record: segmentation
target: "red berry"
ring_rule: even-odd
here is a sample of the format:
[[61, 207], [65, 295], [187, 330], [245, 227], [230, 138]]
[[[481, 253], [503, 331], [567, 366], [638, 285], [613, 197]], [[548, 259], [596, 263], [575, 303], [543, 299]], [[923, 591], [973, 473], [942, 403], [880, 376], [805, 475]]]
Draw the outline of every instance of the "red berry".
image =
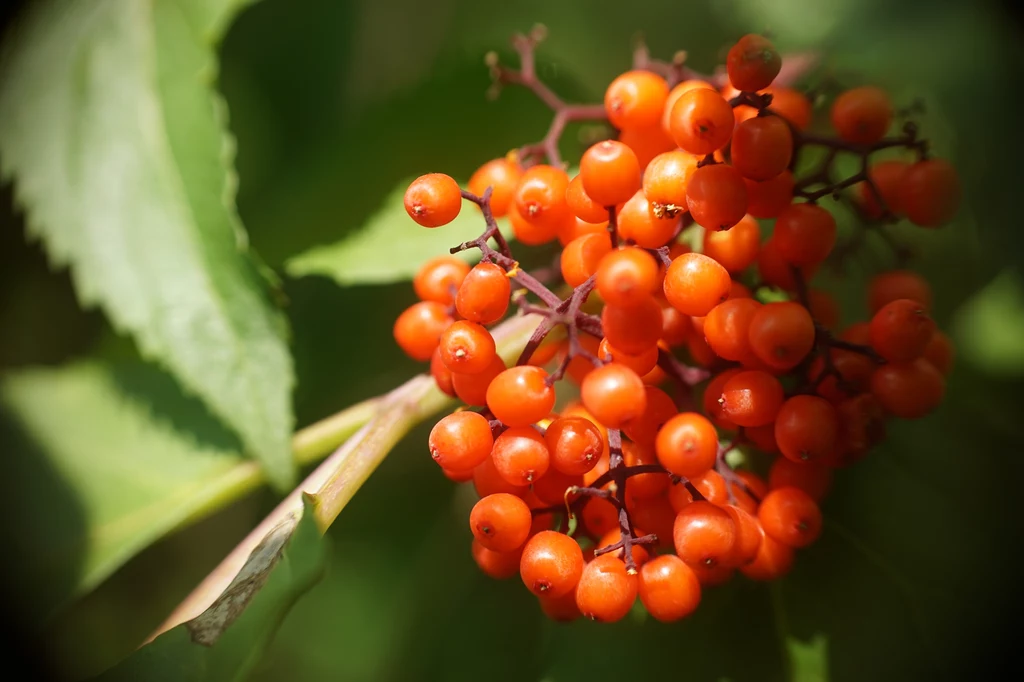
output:
[[630, 129], [645, 128], [656, 125], [660, 122], [669, 90], [668, 85], [664, 78], [652, 72], [644, 70], [633, 70], [616, 77], [607, 88], [604, 99], [605, 109], [612, 125], [620, 129]]
[[640, 378], [634, 371], [623, 365], [616, 363], [610, 363], [592, 371], [584, 379], [581, 386], [581, 398], [586, 409], [608, 428], [620, 428], [625, 423], [640, 416], [646, 407], [646, 399], [645, 388]]
[[597, 204], [608, 207], [613, 207], [626, 201], [640, 188], [641, 182], [639, 162], [635, 153], [626, 144], [613, 140], [605, 140], [590, 147], [581, 157], [579, 174], [586, 194]]
[[628, 614], [636, 599], [638, 590], [637, 577], [626, 572], [625, 562], [610, 553], [597, 557], [584, 567], [576, 591], [577, 606], [583, 615], [589, 619], [609, 623], [619, 621]]
[[460, 320], [452, 324], [442, 333], [439, 344], [439, 349], [442, 362], [452, 373], [475, 374], [486, 371], [491, 365], [496, 354], [496, 346], [493, 338], [486, 328], [474, 322]]
[[508, 368], [493, 379], [486, 392], [487, 406], [496, 419], [509, 426], [527, 426], [543, 419], [551, 412], [555, 402], [555, 390], [547, 383], [548, 374], [543, 368], [527, 365]]
[[493, 442], [492, 459], [496, 470], [501, 477], [513, 486], [526, 486], [544, 476], [550, 465], [550, 455], [543, 437], [530, 426], [509, 427]]
[[735, 127], [730, 147], [730, 161], [743, 177], [755, 181], [767, 181], [779, 175], [789, 166], [793, 151], [793, 138], [789, 125], [778, 116], [759, 116], [744, 121]]
[[668, 420], [658, 433], [655, 443], [656, 454], [659, 461], [670, 473], [687, 478], [697, 477], [713, 467], [716, 460], [718, 448], [718, 435], [713, 425], [705, 416], [692, 412], [685, 412], [677, 415]]
[[694, 88], [683, 93], [673, 106], [670, 116], [670, 131], [675, 142], [684, 150], [690, 153], [703, 155], [710, 154], [724, 147], [730, 140], [735, 122], [731, 106], [717, 91], [703, 88]]
[[521, 547], [527, 540], [532, 523], [532, 518], [530, 510], [526, 503], [518, 497], [507, 493], [496, 493], [480, 499], [474, 506], [470, 514], [470, 527], [476, 540], [486, 548], [496, 552], [511, 552]]
[[491, 263], [480, 263], [473, 267], [465, 277], [459, 287], [455, 302], [458, 313], [468, 320], [486, 325], [500, 320], [506, 314], [511, 294], [511, 285], [507, 273], [498, 265]]
[[726, 65], [730, 83], [740, 91], [759, 91], [769, 86], [782, 68], [782, 59], [772, 43], [761, 35], [749, 34], [744, 36], [731, 47], [727, 56]]
[[695, 501], [682, 509], [676, 517], [673, 534], [676, 553], [683, 561], [692, 566], [699, 565], [710, 567], [723, 563], [728, 564], [737, 540], [737, 529], [732, 517], [723, 509], [709, 502], [703, 501]]
[[902, 179], [898, 188], [899, 205], [911, 222], [922, 227], [938, 227], [950, 221], [956, 215], [961, 199], [962, 191], [957, 173], [948, 161], [941, 159], [929, 159], [912, 164]]
[[794, 548], [804, 547], [812, 543], [819, 537], [822, 527], [822, 516], [817, 503], [805, 492], [797, 488], [789, 487], [772, 490], [762, 501], [758, 511], [758, 518], [766, 534], [781, 543]]
[[749, 201], [746, 182], [738, 170], [734, 166], [717, 163], [703, 166], [695, 170], [690, 179], [687, 188], [687, 206], [694, 220], [702, 226], [710, 230], [721, 230], [728, 229], [738, 223], [747, 214]]
[[487, 162], [475, 171], [468, 182], [468, 187], [471, 192], [482, 197], [488, 187], [492, 188], [490, 203], [491, 210], [494, 217], [499, 218], [507, 214], [513, 201], [515, 191], [522, 174], [522, 170], [518, 164], [506, 158], [499, 158]]
[[445, 225], [453, 221], [460, 213], [462, 202], [461, 189], [453, 178], [445, 174], [434, 173], [421, 176], [411, 183], [404, 195], [404, 206], [409, 216], [421, 226], [433, 228]]
[[697, 317], [704, 317], [716, 306], [727, 299], [732, 286], [732, 281], [727, 270], [720, 264], [706, 255], [694, 253], [684, 253], [673, 260], [666, 273], [664, 283], [665, 297], [672, 306], [684, 314]]
[[485, 460], [490, 454], [494, 441], [488, 420], [478, 413], [467, 411], [459, 411], [442, 418], [432, 429], [428, 439], [428, 444], [431, 456], [442, 468], [454, 471], [469, 471]]
[[886, 304], [874, 314], [869, 327], [869, 337], [871, 345], [877, 353], [890, 362], [908, 362], [922, 356], [936, 330], [936, 326], [923, 305], [916, 301], [905, 299], [899, 299]]
[[784, 456], [796, 462], [820, 461], [830, 457], [837, 444], [839, 432], [839, 420], [834, 406], [824, 398], [810, 395], [795, 395], [787, 400], [780, 408], [775, 419], [775, 439], [779, 449]]
[[864, 86], [845, 91], [836, 98], [831, 108], [831, 121], [839, 136], [847, 142], [866, 145], [875, 143], [882, 139], [891, 125], [894, 115], [892, 104], [888, 94], [879, 88], [871, 86]]
[[393, 336], [400, 347], [412, 359], [423, 362], [429, 360], [437, 348], [441, 335], [453, 321], [444, 305], [433, 301], [422, 301], [412, 305], [400, 314], [393, 327]]
[[526, 587], [534, 594], [553, 598], [566, 594], [575, 589], [583, 572], [584, 562], [582, 551], [576, 541], [566, 535], [553, 531], [541, 531], [528, 540], [523, 550], [520, 566], [520, 573]]

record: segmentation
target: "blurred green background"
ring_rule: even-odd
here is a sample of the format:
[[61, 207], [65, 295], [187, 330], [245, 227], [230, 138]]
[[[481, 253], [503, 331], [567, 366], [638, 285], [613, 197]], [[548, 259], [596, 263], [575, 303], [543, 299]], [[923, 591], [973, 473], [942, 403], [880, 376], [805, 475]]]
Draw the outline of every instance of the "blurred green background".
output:
[[[1006, 656], [1007, 626], [1020, 603], [1014, 549], [1023, 538], [1019, 494], [1024, 448], [1024, 291], [1021, 274], [1024, 235], [1019, 226], [1021, 33], [1001, 7], [968, 1], [776, 0], [526, 2], [263, 0], [242, 11], [221, 46], [219, 83], [238, 142], [239, 209], [257, 253], [279, 273], [289, 257], [358, 229], [401, 180], [424, 172], [443, 171], [464, 180], [479, 163], [543, 135], [550, 115], [529, 93], [507, 88], [496, 102], [488, 102], [483, 54], [495, 48], [509, 59], [508, 36], [542, 21], [550, 33], [538, 56], [539, 74], [569, 100], [598, 101], [607, 82], [629, 65], [631, 39], [642, 31], [656, 57], [687, 49], [693, 66], [709, 71], [732, 41], [747, 31], [770, 31], [781, 50], [821, 49], [825, 71], [846, 82], [877, 82], [905, 101], [919, 96], [929, 103], [922, 129], [961, 168], [967, 200], [960, 219], [946, 230], [907, 235], [920, 249], [917, 265], [934, 283], [937, 319], [954, 337], [960, 351], [945, 405], [929, 419], [894, 426], [884, 447], [840, 477], [824, 509], [829, 524], [820, 543], [800, 554], [795, 571], [774, 589], [740, 580], [706, 593], [704, 604], [691, 620], [671, 627], [633, 619], [613, 626], [548, 623], [517, 580], [498, 583], [480, 576], [470, 556], [466, 520], [472, 495], [443, 478], [425, 454], [426, 425], [413, 433], [385, 462], [329, 531], [331, 558], [327, 577], [289, 615], [253, 680], [576, 680], [648, 675], [698, 680], [957, 680]], [[2, 480], [8, 642], [24, 642], [69, 680], [97, 673], [129, 653], [273, 506], [278, 498], [264, 489], [146, 549], [91, 594], [42, 623], [48, 576], [32, 572], [53, 537], [86, 523], [72, 487], [49, 471], [39, 448], [14, 421], [0, 415], [5, 471]], [[294, 401], [299, 426], [395, 386], [420, 368], [400, 355], [390, 338], [393, 318], [414, 299], [409, 284], [342, 287], [323, 277], [282, 280], [298, 378]], [[134, 348], [111, 331], [101, 313], [80, 311], [67, 273], [50, 271], [40, 246], [27, 244], [7, 187], [0, 198], [0, 365], [3, 371], [88, 357], [132, 359]], [[863, 278], [854, 275], [826, 280], [847, 306], [848, 321], [864, 315]], [[188, 402], [168, 378], [168, 400]]]

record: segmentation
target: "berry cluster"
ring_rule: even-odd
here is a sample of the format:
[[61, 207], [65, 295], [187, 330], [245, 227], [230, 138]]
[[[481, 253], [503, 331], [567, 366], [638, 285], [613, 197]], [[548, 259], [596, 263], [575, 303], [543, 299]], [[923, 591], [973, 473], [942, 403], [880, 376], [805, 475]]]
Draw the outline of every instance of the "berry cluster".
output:
[[[454, 220], [466, 200], [478, 208], [487, 227], [479, 237], [450, 250], [479, 249], [482, 260], [473, 267], [451, 254], [428, 260], [412, 282], [420, 301], [401, 314], [394, 327], [395, 340], [412, 358], [427, 362], [439, 388], [469, 406], [443, 417], [429, 434], [429, 453], [451, 480], [473, 483], [479, 498], [470, 515], [473, 555], [483, 572], [498, 579], [519, 575], [550, 618], [615, 621], [627, 615], [638, 598], [654, 619], [672, 622], [697, 608], [703, 588], [725, 582], [738, 572], [753, 580], [771, 580], [788, 573], [796, 551], [816, 541], [823, 527], [820, 506], [836, 471], [860, 459], [882, 438], [888, 418], [922, 418], [941, 402], [952, 361], [952, 344], [929, 317], [930, 286], [913, 271], [895, 268], [872, 277], [868, 290], [871, 319], [839, 330], [837, 302], [808, 283], [826, 259], [837, 254], [837, 221], [819, 199], [850, 201], [871, 230], [901, 219], [932, 229], [953, 218], [959, 199], [958, 178], [948, 162], [931, 157], [912, 123], [887, 139], [896, 114], [886, 92], [874, 87], [849, 88], [830, 102], [832, 137], [812, 134], [814, 109], [808, 96], [780, 81], [784, 61], [767, 38], [748, 34], [731, 47], [724, 72], [708, 78], [637, 51], [635, 67], [610, 83], [602, 107], [567, 105], [535, 78], [533, 66], [534, 35], [516, 37], [522, 67], [510, 70], [489, 59], [496, 82], [528, 86], [556, 111], [546, 139], [484, 164], [463, 189], [446, 174], [423, 175], [409, 186], [404, 205], [415, 223], [433, 229]], [[586, 149], [572, 178], [558, 158], [558, 139], [567, 121], [606, 118], [620, 133]], [[506, 317], [510, 305], [541, 320], [514, 367], [502, 361], [488, 327]], [[495, 221], [507, 215], [516, 240], [524, 245], [561, 244], [559, 275], [545, 278], [521, 269]], [[794, 171], [803, 152], [812, 146], [827, 150], [820, 165], [800, 177]], [[860, 172], [837, 180], [834, 160], [844, 153], [860, 160]], [[764, 219], [774, 220], [772, 235], [763, 240]], [[904, 155], [874, 161], [881, 149]]]

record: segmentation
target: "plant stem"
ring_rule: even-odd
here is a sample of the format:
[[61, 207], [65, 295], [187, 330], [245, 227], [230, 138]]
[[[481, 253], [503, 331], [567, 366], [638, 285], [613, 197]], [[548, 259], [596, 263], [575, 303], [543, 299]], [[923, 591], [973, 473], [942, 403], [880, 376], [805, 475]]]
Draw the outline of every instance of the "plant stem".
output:
[[375, 397], [356, 404], [300, 430], [295, 433], [292, 440], [293, 459], [300, 466], [309, 464], [325, 457], [338, 447], [361, 427], [369, 421], [379, 408], [382, 398]]
[[[245, 564], [253, 550], [271, 530], [292, 514], [301, 514], [303, 494], [312, 495], [316, 519], [322, 532], [326, 530], [365, 481], [406, 433], [423, 420], [455, 402], [439, 391], [430, 375], [418, 375], [386, 395], [360, 403], [299, 432], [296, 437], [302, 446], [296, 452], [311, 460], [327, 451], [332, 444], [342, 444], [272, 511], [192, 592], [157, 629], [145, 643], [166, 631], [201, 614], [219, 597]], [[534, 315], [512, 317], [491, 331], [505, 360], [518, 356], [542, 318]], [[256, 470], [255, 476], [263, 476]]]

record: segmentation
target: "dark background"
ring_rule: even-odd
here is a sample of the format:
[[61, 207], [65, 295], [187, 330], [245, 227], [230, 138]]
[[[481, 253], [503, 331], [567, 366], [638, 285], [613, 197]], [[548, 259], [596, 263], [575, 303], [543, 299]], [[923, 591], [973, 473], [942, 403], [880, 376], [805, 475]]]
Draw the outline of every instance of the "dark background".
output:
[[[491, 48], [508, 55], [507, 36], [540, 20], [551, 30], [539, 57], [542, 76], [569, 99], [597, 101], [607, 81], [628, 65], [630, 37], [643, 29], [656, 56], [685, 47], [696, 67], [710, 69], [730, 41], [750, 30], [771, 30], [784, 50], [819, 46], [850, 79], [881, 82], [900, 95], [930, 97], [924, 128], [964, 172], [967, 216], [945, 232], [911, 236], [924, 249], [918, 265], [935, 282], [937, 320], [963, 344], [946, 405], [932, 418], [895, 427], [886, 446], [840, 479], [824, 510], [869, 549], [828, 531], [781, 586], [791, 632], [802, 641], [828, 637], [830, 679], [980, 679], [989, 670], [1019, 669], [1015, 636], [1020, 597], [1016, 558], [1024, 518], [1018, 506], [1024, 431], [1020, 425], [1024, 371], [992, 360], [985, 344], [1001, 327], [975, 325], [977, 298], [998, 275], [1019, 278], [1024, 239], [1020, 226], [1021, 140], [1021, 9], [1012, 3], [837, 1], [808, 14], [800, 1], [716, 3], [531, 2], [489, 6], [465, 2], [350, 2], [263, 0], [242, 13], [223, 43], [221, 83], [239, 144], [240, 210], [258, 253], [279, 271], [286, 258], [356, 228], [399, 181], [424, 171], [443, 170], [462, 180], [481, 162], [541, 136], [549, 118], [529, 94], [508, 89], [495, 104], [482, 97], [488, 83], [481, 56]], [[769, 591], [742, 581], [709, 594], [693, 621], [672, 627], [625, 622], [612, 627], [581, 623], [566, 627], [546, 623], [516, 580], [498, 584], [479, 576], [469, 557], [464, 515], [470, 502], [423, 457], [424, 427], [405, 440], [331, 528], [332, 560], [328, 577], [289, 617], [256, 680], [575, 679], [643, 674], [699, 679], [782, 680], [781, 658]], [[93, 593], [40, 629], [17, 581], [25, 544], [5, 544], [5, 604], [0, 639], [11, 670], [47, 662], [53, 674], [74, 679], [97, 672], [128, 653], [276, 502], [275, 496], [264, 490], [148, 548]], [[342, 288], [324, 278], [284, 279], [299, 379], [294, 405], [300, 426], [394, 385], [418, 369], [392, 347], [391, 320], [413, 298], [409, 285]], [[67, 273], [50, 271], [40, 246], [28, 244], [7, 186], [0, 193], [0, 370], [124, 351], [100, 313], [79, 310]], [[0, 490], [10, 504], [42, 470], [33, 464], [34, 448], [8, 426], [2, 452], [11, 465]], [[831, 280], [855, 318], [863, 280]], [[5, 30], [24, 2], [7, 2], [0, 10]]]

